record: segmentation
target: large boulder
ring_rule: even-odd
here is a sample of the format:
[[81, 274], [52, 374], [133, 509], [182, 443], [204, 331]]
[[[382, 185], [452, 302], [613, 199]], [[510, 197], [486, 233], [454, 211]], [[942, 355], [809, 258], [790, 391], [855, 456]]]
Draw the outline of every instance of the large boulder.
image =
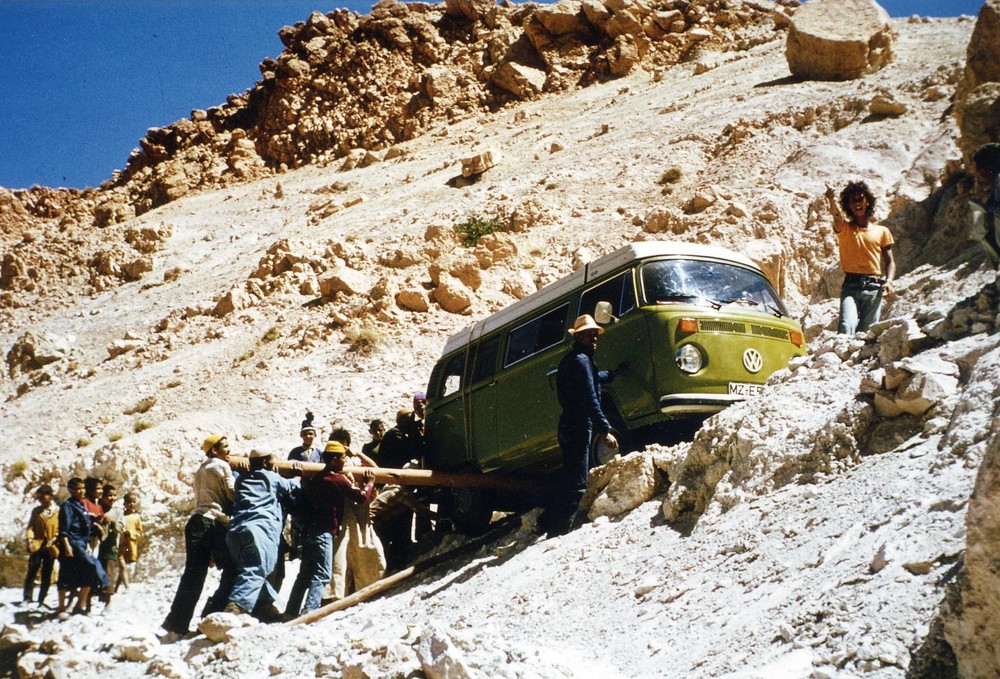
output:
[[501, 64], [494, 72], [491, 78], [492, 84], [499, 88], [508, 92], [519, 98], [526, 98], [536, 95], [542, 91], [545, 85], [546, 75], [544, 71], [518, 63], [508, 61]]
[[891, 61], [893, 40], [887, 12], [873, 0], [812, 0], [799, 7], [793, 16], [786, 44], [786, 58], [792, 75], [818, 80], [840, 80], [853, 79], [879, 70]]
[[1000, 82], [1000, 0], [985, 0], [979, 12], [976, 24], [967, 49], [966, 64], [964, 78], [960, 90], [969, 91], [986, 82]]

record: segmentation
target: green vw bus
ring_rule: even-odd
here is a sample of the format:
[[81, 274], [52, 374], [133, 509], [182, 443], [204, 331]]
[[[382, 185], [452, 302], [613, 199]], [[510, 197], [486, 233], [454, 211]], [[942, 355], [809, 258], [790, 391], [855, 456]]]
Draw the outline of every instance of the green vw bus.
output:
[[[573, 340], [567, 331], [579, 314], [591, 314], [605, 327], [596, 356], [599, 367], [609, 368], [627, 360], [631, 370], [603, 388], [603, 408], [625, 446], [639, 434], [673, 419], [700, 420], [734, 402], [763, 393], [769, 375], [806, 351], [801, 325], [792, 319], [760, 268], [746, 256], [720, 247], [674, 242], [640, 242], [618, 249], [450, 337], [431, 375], [427, 392], [426, 434], [428, 467], [438, 470], [513, 473], [531, 475], [552, 473], [562, 465], [555, 433], [560, 412], [555, 389], [556, 367]], [[482, 516], [502, 499], [460, 490], [453, 510], [460, 525], [464, 514]], [[597, 452], [598, 463], [606, 461], [604, 453]]]

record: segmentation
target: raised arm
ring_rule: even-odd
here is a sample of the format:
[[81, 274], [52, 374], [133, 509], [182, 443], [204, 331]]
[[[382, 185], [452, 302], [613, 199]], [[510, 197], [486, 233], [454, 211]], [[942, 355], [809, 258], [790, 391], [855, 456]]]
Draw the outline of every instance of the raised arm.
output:
[[836, 195], [833, 188], [828, 185], [826, 185], [825, 196], [830, 214], [833, 218], [833, 232], [838, 233], [846, 226], [847, 222], [844, 218], [836, 201]]

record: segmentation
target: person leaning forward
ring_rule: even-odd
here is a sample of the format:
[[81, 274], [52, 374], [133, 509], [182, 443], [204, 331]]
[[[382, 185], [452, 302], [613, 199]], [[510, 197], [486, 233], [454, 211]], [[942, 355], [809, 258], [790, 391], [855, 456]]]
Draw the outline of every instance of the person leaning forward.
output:
[[871, 221], [875, 205], [875, 197], [864, 182], [850, 182], [840, 194], [840, 210], [836, 203], [834, 190], [827, 185], [825, 196], [833, 221], [833, 230], [838, 238], [841, 267], [845, 275], [841, 290], [838, 332], [848, 334], [865, 331], [879, 320], [883, 299], [891, 295], [891, 285], [897, 271], [892, 248], [894, 240], [890, 231], [885, 227]]
[[563, 456], [563, 473], [560, 491], [556, 493], [540, 520], [541, 527], [550, 535], [562, 535], [572, 527], [581, 500], [586, 490], [590, 463], [590, 451], [593, 437], [602, 437], [607, 447], [613, 450], [619, 446], [601, 406], [601, 385], [611, 382], [616, 376], [628, 371], [628, 363], [622, 363], [613, 371], [599, 371], [594, 359], [599, 337], [604, 331], [590, 315], [581, 315], [576, 320], [573, 328], [568, 331], [574, 338], [573, 345], [560, 361], [556, 381], [558, 399], [562, 410], [558, 425], [558, 440]]
[[229, 457], [228, 441], [224, 436], [213, 434], [205, 439], [202, 446], [206, 458], [195, 473], [194, 484], [196, 507], [185, 528], [186, 562], [169, 614], [161, 626], [169, 632], [180, 635], [186, 634], [202, 591], [208, 570], [213, 561], [223, 574], [217, 590], [206, 605], [205, 613], [215, 612], [225, 605], [233, 576], [225, 538], [234, 496], [234, 476], [228, 463]]
[[[249, 613], [266, 622], [277, 621], [281, 616], [278, 606], [278, 593], [267, 580], [277, 563], [284, 515], [283, 506], [290, 506], [297, 498], [299, 487], [298, 480], [283, 478], [273, 470], [273, 455], [264, 451], [252, 450], [249, 459], [250, 471], [240, 475], [236, 482], [232, 517], [226, 539], [235, 574], [225, 612]], [[297, 471], [301, 471], [301, 463], [293, 462]]]

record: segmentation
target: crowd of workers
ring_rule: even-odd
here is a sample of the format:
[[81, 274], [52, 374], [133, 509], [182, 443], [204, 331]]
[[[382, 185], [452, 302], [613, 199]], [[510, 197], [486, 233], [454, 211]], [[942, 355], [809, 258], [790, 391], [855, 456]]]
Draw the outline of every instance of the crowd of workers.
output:
[[[218, 587], [205, 603], [201, 616], [221, 611], [250, 614], [266, 622], [293, 619], [381, 579], [388, 570], [400, 567], [409, 559], [414, 517], [409, 491], [393, 486], [375, 488], [373, 467], [401, 468], [418, 463], [422, 455], [425, 394], [419, 393], [413, 397], [413, 408], [398, 411], [395, 426], [387, 430], [380, 419], [370, 422], [371, 441], [359, 451], [352, 450], [352, 437], [346, 429], [335, 426], [324, 446], [317, 445], [318, 431], [310, 412], [300, 426], [301, 444], [290, 451], [284, 475], [277, 472], [273, 453], [254, 449], [245, 468], [231, 462], [227, 437], [217, 434], [206, 437], [202, 447], [206, 457], [194, 475], [195, 508], [185, 528], [186, 564], [170, 610], [162, 625], [169, 635], [187, 635], [211, 565], [221, 569]], [[283, 611], [279, 596], [287, 559], [299, 559], [299, 569]], [[343, 471], [348, 467], [369, 469], [354, 476]], [[323, 464], [322, 469], [306, 468], [305, 463]]]

